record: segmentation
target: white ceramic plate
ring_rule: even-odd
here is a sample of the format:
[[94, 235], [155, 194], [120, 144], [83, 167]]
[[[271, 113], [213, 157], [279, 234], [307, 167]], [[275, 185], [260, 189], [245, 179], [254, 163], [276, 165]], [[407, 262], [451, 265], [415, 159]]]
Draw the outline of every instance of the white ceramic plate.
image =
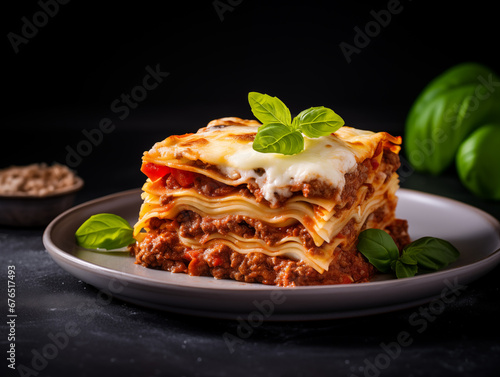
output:
[[303, 320], [339, 318], [375, 314], [420, 305], [440, 297], [445, 301], [461, 293], [467, 284], [491, 270], [500, 262], [500, 224], [495, 218], [476, 208], [445, 198], [410, 190], [402, 189], [398, 191], [399, 200], [397, 215], [409, 221], [412, 240], [426, 235], [443, 238], [454, 244], [461, 253], [460, 258], [446, 269], [438, 272], [399, 280], [380, 275], [375, 281], [359, 284], [284, 288], [203, 277], [194, 277], [145, 268], [134, 263], [134, 258], [127, 253], [107, 253], [91, 251], [78, 247], [74, 239], [75, 230], [91, 215], [99, 213], [113, 213], [124, 217], [132, 224], [136, 221], [141, 203], [140, 190], [131, 190], [100, 198], [80, 205], [65, 212], [52, 221], [44, 232], [43, 242], [51, 257], [64, 269], [78, 278], [100, 289], [100, 294], [104, 299], [110, 294], [126, 301], [149, 307], [180, 313], [222, 318], [242, 318], [254, 324], [263, 320]]

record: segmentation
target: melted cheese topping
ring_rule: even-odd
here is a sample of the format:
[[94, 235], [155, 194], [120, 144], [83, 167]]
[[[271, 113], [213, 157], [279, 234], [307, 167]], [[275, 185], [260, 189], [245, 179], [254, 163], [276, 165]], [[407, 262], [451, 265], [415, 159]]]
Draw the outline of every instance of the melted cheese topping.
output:
[[[379, 143], [386, 141], [392, 144], [400, 144], [400, 138], [395, 138], [386, 133], [376, 133], [343, 126], [336, 133], [320, 138], [311, 138], [304, 136], [305, 150], [295, 155], [285, 155], [274, 153], [262, 153], [255, 151], [252, 147], [253, 140], [260, 124], [255, 121], [242, 120], [238, 118], [224, 118], [210, 124], [196, 133], [179, 136], [172, 136], [154, 145], [150, 151], [145, 153], [143, 161], [186, 169], [185, 163], [200, 161], [213, 165], [227, 178], [224, 183], [235, 185], [243, 183], [256, 182], [264, 198], [272, 204], [277, 203], [277, 195], [286, 198], [292, 196], [292, 188], [314, 180], [320, 180], [341, 191], [345, 183], [344, 175], [356, 168], [357, 163], [373, 156]], [[400, 149], [396, 145], [392, 145], [393, 148]], [[193, 165], [191, 170], [197, 170]]]

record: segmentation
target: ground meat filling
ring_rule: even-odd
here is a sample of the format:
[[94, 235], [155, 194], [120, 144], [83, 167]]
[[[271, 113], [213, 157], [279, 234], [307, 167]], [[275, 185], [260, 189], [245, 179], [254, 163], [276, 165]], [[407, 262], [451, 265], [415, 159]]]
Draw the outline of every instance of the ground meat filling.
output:
[[235, 186], [230, 186], [203, 175], [196, 175], [194, 182], [194, 187], [198, 193], [210, 198], [215, 197], [221, 197], [225, 196], [239, 192], [245, 193], [246, 189], [245, 185]]
[[298, 223], [285, 227], [274, 227], [262, 221], [251, 218], [241, 215], [229, 215], [221, 218], [203, 217], [192, 211], [186, 210], [179, 213], [176, 220], [179, 224], [179, 234], [183, 237], [196, 238], [200, 237], [200, 243], [205, 243], [209, 235], [213, 233], [217, 233], [224, 235], [231, 233], [247, 239], [255, 238], [263, 240], [270, 246], [274, 245], [285, 237], [299, 237], [303, 245], [309, 250], [316, 247], [309, 233], [302, 224]]
[[[196, 233], [204, 220], [185, 210], [176, 220], [168, 220], [150, 219], [150, 230], [143, 241], [132, 246], [131, 251], [136, 258], [136, 263], [148, 267], [174, 272], [180, 272], [195, 276], [212, 276], [219, 279], [232, 279], [240, 281], [282, 286], [320, 285], [327, 284], [342, 284], [368, 281], [375, 274], [375, 269], [357, 250], [354, 245], [345, 249], [337, 247], [334, 252], [334, 257], [327, 271], [320, 273], [304, 262], [278, 256], [273, 257], [257, 252], [245, 254], [238, 253], [227, 246], [216, 242], [205, 249], [193, 249], [182, 244], [178, 237], [183, 231]], [[401, 249], [409, 242], [406, 221], [397, 219], [391, 224], [386, 229]], [[178, 220], [182, 220], [184, 228], [178, 234]], [[246, 225], [240, 225], [242, 234], [249, 230]], [[347, 225], [343, 232], [349, 233], [350, 229]]]

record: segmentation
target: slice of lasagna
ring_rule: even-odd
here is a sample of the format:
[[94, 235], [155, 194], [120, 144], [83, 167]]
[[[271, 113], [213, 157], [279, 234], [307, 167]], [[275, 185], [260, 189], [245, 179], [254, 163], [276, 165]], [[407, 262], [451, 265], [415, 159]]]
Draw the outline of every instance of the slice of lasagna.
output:
[[294, 286], [364, 282], [374, 276], [374, 268], [356, 249], [358, 234], [366, 228], [385, 229], [401, 247], [409, 242], [406, 221], [394, 218], [397, 199], [400, 139], [383, 132], [376, 133], [343, 126], [333, 134], [315, 139], [305, 137], [305, 150], [295, 155], [256, 152], [252, 147], [260, 122], [236, 118], [224, 118], [213, 121], [196, 133], [169, 137], [144, 154], [141, 170], [149, 177], [143, 188], [143, 202], [134, 232], [137, 242], [130, 247], [139, 265], [197, 276], [201, 275], [282, 286]]

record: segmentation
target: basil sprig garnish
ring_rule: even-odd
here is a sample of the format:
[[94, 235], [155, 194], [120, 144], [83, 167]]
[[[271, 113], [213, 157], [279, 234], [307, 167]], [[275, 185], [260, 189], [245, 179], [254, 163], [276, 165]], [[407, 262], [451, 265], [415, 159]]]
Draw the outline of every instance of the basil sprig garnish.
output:
[[430, 272], [440, 270], [456, 260], [459, 256], [459, 251], [449, 242], [440, 238], [430, 237], [423, 237], [405, 246], [400, 254], [394, 241], [385, 231], [378, 229], [367, 229], [359, 234], [357, 248], [378, 271], [385, 273], [394, 272], [398, 278], [412, 277], [419, 273]]
[[259, 128], [253, 143], [253, 149], [262, 153], [278, 153], [286, 155], [293, 155], [301, 152], [304, 148], [304, 139], [303, 134], [311, 138], [316, 138], [328, 135], [336, 131], [345, 124], [344, 120], [332, 110], [323, 106], [310, 108], [301, 112], [292, 121], [290, 110], [279, 98], [255, 92], [250, 92], [248, 96], [249, 103], [253, 114], [263, 124]]
[[99, 249], [112, 250], [121, 248], [127, 246], [135, 241], [133, 237], [133, 229], [127, 221], [121, 217], [113, 214], [101, 213], [92, 216], [83, 223], [78, 229], [75, 234], [76, 241], [79, 246], [90, 249]]

